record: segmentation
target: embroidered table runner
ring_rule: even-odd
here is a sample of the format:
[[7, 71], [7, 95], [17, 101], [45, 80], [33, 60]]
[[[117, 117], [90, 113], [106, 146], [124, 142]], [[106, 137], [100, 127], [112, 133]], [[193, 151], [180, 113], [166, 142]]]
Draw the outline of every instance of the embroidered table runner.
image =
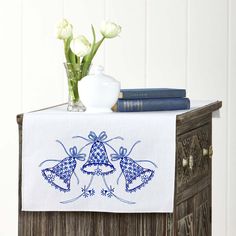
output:
[[22, 170], [22, 210], [27, 211], [89, 211], [112, 212], [173, 212], [175, 163], [176, 115], [187, 111], [153, 112], [94, 114], [66, 112], [66, 106], [60, 106], [46, 110], [24, 114], [23, 125]]

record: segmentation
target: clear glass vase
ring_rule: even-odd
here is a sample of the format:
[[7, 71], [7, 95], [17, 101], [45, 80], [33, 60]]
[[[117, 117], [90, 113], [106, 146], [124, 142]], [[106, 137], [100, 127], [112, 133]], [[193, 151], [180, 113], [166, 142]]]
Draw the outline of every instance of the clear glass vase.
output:
[[78, 82], [80, 79], [80, 75], [81, 73], [79, 64], [64, 63], [65, 68], [66, 70], [68, 82], [68, 104], [67, 109], [68, 111], [77, 112], [82, 112], [86, 110], [86, 109], [80, 100], [78, 89]]

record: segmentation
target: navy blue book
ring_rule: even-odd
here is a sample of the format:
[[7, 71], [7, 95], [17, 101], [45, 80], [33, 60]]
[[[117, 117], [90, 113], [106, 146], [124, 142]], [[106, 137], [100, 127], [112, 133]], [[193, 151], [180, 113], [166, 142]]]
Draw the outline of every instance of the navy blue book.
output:
[[137, 99], [156, 98], [181, 98], [186, 97], [186, 90], [184, 89], [166, 88], [141, 88], [139, 89], [121, 89], [119, 98], [122, 99]]
[[181, 110], [190, 109], [190, 100], [187, 98], [160, 98], [158, 99], [138, 99], [132, 100], [118, 99], [117, 106], [117, 111], [120, 112], [133, 112], [152, 111], [160, 111], [177, 110]]

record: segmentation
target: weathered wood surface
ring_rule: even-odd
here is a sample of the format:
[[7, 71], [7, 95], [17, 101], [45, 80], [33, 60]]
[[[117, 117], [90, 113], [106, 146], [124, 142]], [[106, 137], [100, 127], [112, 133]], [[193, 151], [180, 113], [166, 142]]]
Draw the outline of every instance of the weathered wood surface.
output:
[[[211, 157], [210, 153], [203, 155], [203, 149], [210, 150], [211, 142], [211, 113], [221, 107], [221, 102], [217, 102], [208, 106], [200, 108], [194, 111], [187, 112], [177, 117], [176, 125], [176, 174], [174, 211], [173, 214], [161, 214], [151, 213], [133, 214], [82, 212], [27, 212], [21, 211], [21, 191], [22, 131], [23, 114], [17, 116], [17, 121], [19, 125], [19, 143], [20, 147], [19, 151], [19, 221], [18, 236], [39, 236], [43, 235], [62, 236], [88, 236], [92, 235], [101, 236], [134, 236], [138, 235], [151, 236], [185, 236], [189, 235], [200, 236], [211, 236]], [[183, 159], [187, 159], [187, 165], [183, 166]], [[193, 159], [193, 165], [190, 165], [190, 159]]]
[[82, 235], [91, 236], [101, 236], [105, 235], [110, 236], [120, 236], [127, 235], [131, 236], [142, 235], [158, 236], [162, 235], [166, 235], [166, 229], [164, 228], [165, 224], [163, 214], [121, 214], [99, 213], [91, 213], [83, 212], [79, 213], [73, 212], [60, 212], [62, 213], [52, 212], [48, 213], [42, 212], [21, 212], [19, 216], [19, 235], [26, 235], [39, 236], [43, 235], [54, 236], [61, 236], [59, 235], [68, 236], [84, 236]]
[[221, 108], [222, 106], [222, 101], [218, 101], [214, 102], [204, 106], [198, 108], [184, 113], [177, 116], [176, 119], [177, 121], [177, 125], [181, 125], [182, 124], [190, 121], [195, 119], [199, 119], [202, 115], [203, 116], [207, 114], [210, 114], [215, 111]]

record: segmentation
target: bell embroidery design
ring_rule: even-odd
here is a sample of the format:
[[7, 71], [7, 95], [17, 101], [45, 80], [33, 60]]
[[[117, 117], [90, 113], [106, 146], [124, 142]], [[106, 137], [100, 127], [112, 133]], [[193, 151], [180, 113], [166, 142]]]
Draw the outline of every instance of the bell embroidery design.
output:
[[101, 176], [103, 181], [105, 185], [105, 189], [102, 190], [102, 196], [104, 192], [109, 193], [105, 195], [110, 197], [114, 197], [118, 200], [127, 204], [135, 204], [135, 202], [132, 202], [124, 199], [118, 196], [114, 193], [114, 188], [108, 186], [108, 184], [106, 180], [106, 176], [113, 173], [116, 170], [112, 163], [109, 161], [106, 150], [105, 145], [107, 146], [114, 151], [116, 150], [109, 144], [107, 143], [115, 139], [119, 139], [123, 140], [123, 138], [119, 136], [111, 139], [107, 140], [107, 136], [105, 131], [101, 132], [98, 137], [92, 130], [87, 137], [89, 138], [85, 138], [81, 136], [76, 136], [72, 138], [81, 138], [87, 141], [88, 143], [80, 149], [84, 149], [87, 145], [92, 145], [90, 149], [88, 160], [86, 162], [81, 168], [81, 171], [86, 174], [91, 175], [89, 182], [84, 188], [82, 193], [79, 195], [71, 199], [60, 202], [63, 204], [67, 204], [75, 201], [84, 196], [84, 192], [87, 192], [89, 188], [90, 188], [93, 181], [94, 176]]
[[105, 175], [112, 174], [115, 170], [115, 168], [108, 158], [107, 153], [105, 146], [107, 137], [106, 133], [103, 130], [98, 137], [94, 132], [90, 132], [88, 136], [91, 142], [92, 140], [92, 145], [87, 162], [81, 167], [82, 172], [91, 175]]
[[120, 160], [120, 163], [121, 173], [117, 180], [117, 184], [118, 183], [121, 176], [123, 173], [125, 180], [126, 184], [125, 185], [125, 190], [130, 193], [134, 192], [139, 189], [140, 189], [146, 185], [153, 178], [155, 171], [147, 168], [145, 168], [138, 164], [138, 162], [148, 162], [152, 163], [155, 167], [157, 167], [154, 163], [148, 160], [140, 160], [136, 161], [129, 157], [130, 154], [135, 145], [141, 141], [137, 141], [132, 147], [129, 153], [127, 153], [127, 149], [123, 147], [120, 147], [119, 151], [120, 152], [115, 154], [111, 154], [111, 159], [112, 161], [116, 161]]
[[50, 168], [46, 168], [41, 171], [43, 176], [48, 183], [49, 183], [57, 189], [61, 191], [66, 192], [70, 191], [70, 184], [71, 178], [73, 174], [76, 176], [78, 182], [79, 182], [78, 178], [74, 171], [77, 163], [76, 160], [84, 161], [85, 159], [85, 154], [81, 154], [77, 151], [77, 147], [75, 146], [69, 149], [69, 154], [67, 151], [64, 145], [58, 140], [57, 140], [63, 147], [68, 156], [62, 160], [47, 160], [41, 163], [40, 166], [46, 162], [51, 161], [55, 161], [60, 162], [58, 164]]
[[[80, 169], [83, 173], [90, 176], [86, 185], [83, 182], [82, 192], [73, 198], [59, 202], [65, 204], [73, 202], [82, 197], [88, 198], [87, 197], [95, 195], [95, 191], [92, 187], [93, 180], [95, 176], [100, 177], [104, 185], [100, 192], [102, 196], [110, 198], [113, 197], [122, 202], [128, 204], [136, 204], [136, 202], [127, 200], [117, 195], [113, 186], [107, 182], [107, 176], [117, 170], [111, 161], [119, 161], [121, 172], [117, 180], [117, 184], [119, 184], [119, 180], [123, 175], [125, 179], [125, 191], [131, 193], [143, 187], [150, 182], [156, 172], [153, 169], [146, 168], [139, 164], [141, 162], [149, 162], [156, 168], [157, 168], [156, 164], [149, 160], [135, 160], [130, 157], [130, 155], [133, 149], [140, 141], [135, 142], [128, 153], [126, 148], [121, 146], [118, 153], [109, 143], [111, 141], [117, 139], [123, 140], [123, 138], [119, 136], [110, 139], [109, 140], [105, 131], [103, 131], [97, 136], [95, 132], [91, 131], [87, 137], [77, 136], [71, 138], [80, 138], [88, 142], [78, 150], [76, 146], [71, 147], [68, 151], [62, 142], [58, 140], [56, 140], [63, 148], [67, 156], [61, 160], [49, 159], [42, 162], [39, 166], [40, 167], [47, 162], [59, 162], [55, 165], [41, 170], [42, 175], [47, 182], [57, 189], [63, 192], [69, 192], [71, 189], [71, 179], [73, 174], [77, 180], [77, 184], [79, 184], [79, 179], [75, 171], [77, 165], [77, 161], [85, 161], [86, 154], [80, 152], [87, 147], [90, 146], [88, 158], [82, 165]], [[113, 152], [113, 155], [107, 152], [106, 148]], [[108, 153], [110, 157], [109, 160]]]

